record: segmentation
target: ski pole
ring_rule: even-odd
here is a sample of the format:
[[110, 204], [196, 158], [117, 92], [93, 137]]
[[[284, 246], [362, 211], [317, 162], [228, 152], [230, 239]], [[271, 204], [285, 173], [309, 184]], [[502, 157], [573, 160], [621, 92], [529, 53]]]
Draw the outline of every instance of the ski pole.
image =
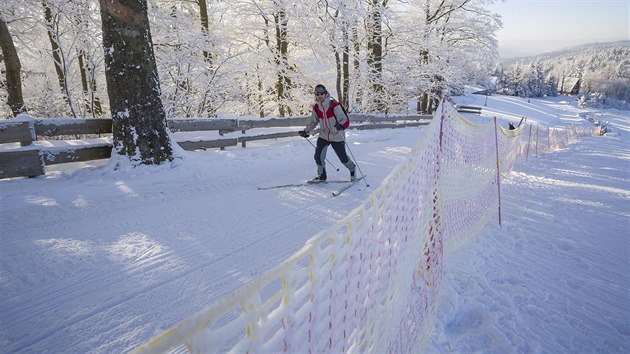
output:
[[[327, 163], [337, 171], [339, 171], [339, 168], [336, 167], [331, 163], [330, 162], [326, 157], [325, 159], [326, 163]], [[305, 138], [313, 147], [314, 148], [316, 149], [315, 145], [307, 138]]]
[[357, 161], [357, 160], [351, 150], [350, 147], [345, 138], [345, 134], [342, 134], [344, 140], [344, 144], [347, 148], [350, 153], [355, 164], [357, 168], [361, 174], [362, 178], [366, 184], [366, 188], [370, 186], [367, 181]]

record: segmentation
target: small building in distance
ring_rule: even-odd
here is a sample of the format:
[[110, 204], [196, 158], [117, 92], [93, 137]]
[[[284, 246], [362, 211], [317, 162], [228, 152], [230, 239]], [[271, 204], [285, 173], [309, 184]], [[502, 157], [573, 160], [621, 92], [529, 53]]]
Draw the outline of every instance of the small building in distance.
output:
[[568, 77], [564, 79], [564, 81], [559, 83], [559, 94], [572, 95], [576, 95], [579, 93], [581, 80], [578, 78]]

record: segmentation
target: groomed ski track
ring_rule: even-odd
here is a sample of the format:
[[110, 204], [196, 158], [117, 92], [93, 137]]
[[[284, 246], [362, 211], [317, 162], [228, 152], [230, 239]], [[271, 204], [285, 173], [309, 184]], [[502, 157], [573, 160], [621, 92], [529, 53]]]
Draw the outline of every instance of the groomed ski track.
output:
[[[331, 193], [339, 189], [339, 184], [317, 185], [306, 188], [258, 190], [256, 185], [289, 183], [314, 177], [313, 148], [300, 137], [221, 151], [199, 152], [170, 171], [104, 171], [103, 162], [97, 169], [70, 171], [49, 169], [49, 173], [58, 177], [2, 185], [3, 254], [1, 270], [5, 277], [1, 298], [0, 344], [6, 352], [72, 351], [77, 352], [126, 352], [248, 282], [300, 249], [307, 240], [351, 211], [371, 193], [373, 187], [362, 190], [354, 187], [335, 198]], [[370, 171], [370, 183], [376, 187], [411, 150], [421, 136], [422, 127], [348, 133], [348, 141], [363, 170]], [[327, 159], [341, 171], [329, 168], [330, 179], [349, 179], [349, 173], [331, 151]]]

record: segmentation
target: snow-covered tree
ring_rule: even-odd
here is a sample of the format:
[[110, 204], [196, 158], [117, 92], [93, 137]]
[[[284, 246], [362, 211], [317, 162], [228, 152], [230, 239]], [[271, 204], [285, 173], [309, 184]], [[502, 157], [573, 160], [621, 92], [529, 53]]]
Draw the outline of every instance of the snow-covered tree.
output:
[[506, 70], [513, 73], [527, 66], [534, 67], [537, 74], [533, 75], [532, 68], [521, 72], [528, 75], [518, 76], [512, 75], [511, 79], [499, 81], [499, 92], [524, 96], [538, 94], [539, 90], [533, 88], [535, 82], [544, 82], [540, 77], [545, 77], [543, 94], [554, 96], [558, 94], [570, 94], [566, 90], [569, 83], [579, 79], [581, 99], [584, 105], [598, 105], [607, 104], [619, 107], [626, 107], [630, 99], [629, 89], [630, 83], [630, 42], [625, 41], [604, 44], [584, 45], [558, 52], [554, 52], [531, 58], [523, 58], [510, 65]]
[[[491, 0], [456, 0], [447, 2], [435, 0], [330, 0], [313, 2], [309, 0], [237, 0], [231, 1], [149, 0], [147, 11], [153, 38], [155, 59], [167, 117], [214, 117], [221, 113], [288, 116], [308, 114], [314, 85], [322, 83], [353, 112], [397, 112], [406, 109], [409, 99], [419, 97], [421, 111], [428, 112], [435, 108], [438, 96], [461, 88], [465, 83], [482, 82], [497, 58], [494, 34], [500, 25], [499, 18], [484, 8]], [[99, 2], [95, 0], [45, 0], [22, 2], [16, 1], [0, 2], [0, 10], [8, 24], [21, 62], [25, 104], [31, 113], [38, 116], [104, 117], [110, 105], [105, 89], [105, 67], [101, 45], [101, 20], [97, 14]], [[7, 96], [6, 88], [0, 87], [0, 95]], [[2, 116], [12, 115], [6, 106]]]
[[21, 78], [21, 64], [10, 33], [6, 23], [0, 12], [0, 58], [5, 64], [6, 79], [0, 81], [0, 87], [5, 87], [7, 91], [7, 102], [14, 116], [27, 111], [23, 100]]
[[111, 114], [113, 122], [113, 154], [127, 156], [133, 164], [159, 164], [172, 158], [171, 142], [167, 131], [165, 111], [162, 104], [159, 80], [155, 61], [147, 11], [147, 0], [100, 0], [100, 10], [102, 21], [103, 45], [105, 53], [106, 75]]
[[494, 33], [501, 27], [500, 18], [483, 7], [490, 2], [481, 0], [459, 0], [446, 2], [437, 0], [414, 0], [404, 7], [418, 10], [408, 15], [416, 26], [407, 32], [407, 40], [404, 45], [414, 49], [413, 57], [416, 61], [412, 68], [415, 77], [416, 93], [419, 112], [432, 112], [442, 94], [459, 88], [481, 69], [488, 73], [496, 55], [497, 42]]

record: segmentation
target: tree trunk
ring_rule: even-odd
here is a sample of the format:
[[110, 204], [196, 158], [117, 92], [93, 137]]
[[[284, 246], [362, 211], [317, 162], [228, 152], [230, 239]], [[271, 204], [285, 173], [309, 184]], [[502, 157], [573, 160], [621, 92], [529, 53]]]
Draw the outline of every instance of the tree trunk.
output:
[[47, 33], [51, 44], [53, 60], [58, 79], [58, 82], [64, 99], [68, 105], [73, 117], [76, 117], [68, 89], [66, 73], [61, 47], [59, 46], [58, 37], [56, 33], [58, 26], [56, 18], [53, 15], [51, 7], [47, 0], [42, 0], [42, 4], [44, 8], [44, 17], [47, 29]]
[[343, 69], [343, 81], [342, 90], [340, 93], [341, 96], [340, 101], [349, 112], [352, 109], [349, 105], [349, 87], [350, 83], [349, 62], [349, 53], [350, 49], [349, 47], [348, 28], [344, 21], [343, 36], [343, 42], [344, 44], [342, 57], [343, 61], [342, 67]]
[[279, 115], [282, 117], [292, 114], [291, 109], [287, 103], [291, 100], [290, 94], [290, 90], [292, 86], [292, 81], [289, 75], [290, 68], [288, 62], [288, 46], [287, 31], [288, 21], [285, 10], [280, 9], [274, 13], [276, 40], [276, 62], [278, 73], [276, 88], [279, 106]]
[[[429, 100], [428, 93], [425, 91], [418, 93], [417, 106], [417, 114], [426, 114], [428, 107], [428, 98]], [[419, 55], [419, 61], [420, 65], [428, 65], [428, 56], [429, 52], [425, 49], [421, 49]]]
[[20, 61], [7, 25], [2, 16], [0, 14], [0, 48], [2, 52], [2, 58], [5, 64], [6, 72], [6, 83], [8, 94], [8, 98], [7, 102], [10, 107], [14, 117], [27, 111], [24, 105], [21, 84], [21, 66]]
[[257, 94], [258, 110], [259, 118], [264, 118], [265, 116], [265, 101], [263, 95], [264, 90], [263, 81], [260, 76], [260, 69], [257, 64], [256, 67], [256, 72], [257, 88], [258, 96]]
[[100, 0], [107, 86], [113, 123], [114, 153], [128, 156], [134, 165], [143, 164], [159, 164], [164, 161], [172, 159], [172, 148], [166, 125], [166, 116], [162, 101], [149, 24], [146, 0]]
[[[209, 35], [210, 29], [209, 27], [210, 21], [207, 8], [207, 0], [197, 0], [199, 6], [200, 12], [200, 17], [203, 36], [207, 37]], [[216, 70], [214, 66], [214, 60], [213, 53], [205, 48], [202, 53], [204, 61], [208, 66], [208, 70], [206, 73], [207, 77], [212, 77]], [[208, 112], [208, 116], [216, 116], [216, 108], [212, 99], [204, 102], [204, 103], [200, 110], [202, 113], [203, 111]], [[214, 89], [208, 85], [207, 86], [205, 94], [207, 97], [211, 92]]]
[[[200, 12], [200, 16], [202, 32], [206, 37], [209, 33], [209, 17], [207, 9], [207, 4], [206, 0], [197, 0], [199, 6]], [[212, 65], [212, 53], [209, 51], [204, 49], [202, 53], [205, 61], [210, 65]]]
[[337, 99], [344, 107], [348, 107], [349, 79], [349, 45], [348, 26], [346, 20], [339, 18], [340, 11], [336, 10], [333, 16], [334, 24], [335, 24], [334, 33], [341, 32], [341, 39], [342, 47], [337, 46], [338, 41], [334, 38], [332, 40], [332, 48], [335, 56], [336, 72], [336, 83]]
[[357, 106], [362, 106], [362, 99], [363, 93], [361, 81], [360, 58], [361, 50], [360, 43], [358, 37], [358, 29], [355, 23], [352, 29], [353, 59], [354, 57], [353, 63], [354, 73], [353, 73], [355, 93], [354, 102]]
[[428, 110], [429, 102], [429, 97], [427, 92], [425, 91], [420, 94], [418, 101], [418, 113], [421, 114], [425, 114]]
[[85, 65], [84, 51], [80, 49], [78, 58], [79, 60], [79, 64], [81, 77], [81, 81], [82, 87], [85, 106], [86, 112], [91, 113], [92, 111], [89, 96], [89, 92], [88, 77]]
[[100, 116], [102, 113], [102, 109], [99, 98], [96, 95], [96, 82], [94, 76], [94, 69], [88, 66], [89, 59], [83, 50], [80, 50], [79, 55], [79, 63], [81, 76], [81, 80], [85, 104], [86, 111], [92, 115], [92, 117]]
[[339, 96], [340, 97], [337, 97], [338, 102], [343, 102], [342, 87], [342, 74], [343, 76], [342, 67], [342, 61], [338, 48], [334, 45], [333, 44], [334, 58], [335, 56], [336, 78], [336, 90]]
[[94, 43], [86, 35], [91, 31], [90, 24], [85, 16], [77, 15], [73, 16], [69, 16], [69, 20], [76, 26], [77, 35], [76, 40], [80, 45], [78, 51], [78, 61], [81, 78], [82, 91], [84, 104], [84, 111], [79, 114], [83, 116], [90, 114], [95, 118], [102, 115], [102, 109], [100, 101], [97, 95], [97, 90], [95, 74], [95, 64], [89, 54], [90, 49]]
[[385, 107], [383, 98], [382, 73], [383, 45], [382, 22], [382, 11], [388, 1], [383, 1], [382, 5], [380, 0], [372, 0], [368, 22], [368, 53], [369, 79], [372, 89], [371, 97], [377, 111], [383, 112]]
[[103, 108], [101, 105], [101, 101], [96, 94], [96, 76], [94, 73], [94, 65], [88, 65], [88, 63], [91, 63], [91, 58], [84, 54], [85, 62], [85, 66], [82, 66], [84, 71], [87, 76], [89, 102], [93, 118], [94, 117], [100, 117], [103, 113]]

